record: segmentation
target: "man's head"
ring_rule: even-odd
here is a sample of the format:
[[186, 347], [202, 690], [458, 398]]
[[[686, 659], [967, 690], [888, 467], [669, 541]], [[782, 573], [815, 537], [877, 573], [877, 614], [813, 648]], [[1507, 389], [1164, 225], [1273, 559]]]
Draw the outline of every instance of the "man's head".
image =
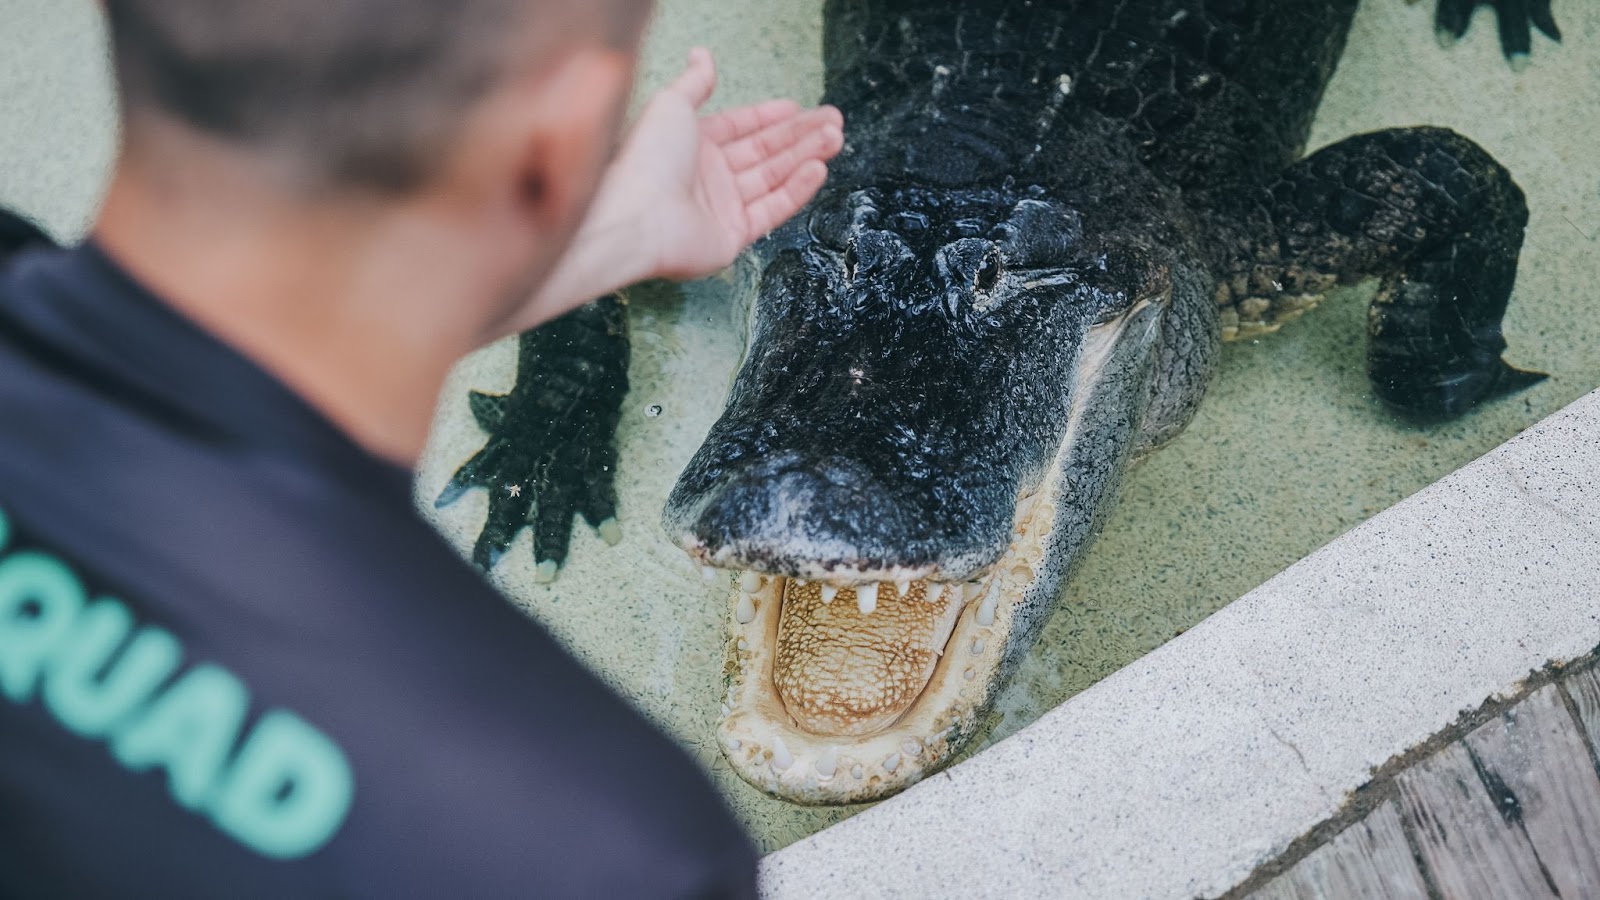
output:
[[399, 193], [425, 182], [446, 156], [469, 111], [506, 78], [542, 74], [573, 49], [606, 47], [632, 54], [649, 4], [643, 0], [198, 0], [106, 0], [125, 121], [132, 126], [151, 116], [179, 123], [292, 168], [305, 182]]
[[102, 0], [109, 20], [122, 106], [122, 148], [93, 234], [97, 244], [169, 304], [276, 373], [373, 448], [395, 459], [415, 457], [433, 398], [454, 359], [510, 328], [567, 250], [617, 143], [649, 0]]
[[[295, 219], [316, 220], [324, 232], [256, 265], [286, 272], [296, 264], [337, 265], [341, 250], [365, 255], [349, 265], [420, 295], [360, 314], [407, 318], [459, 352], [490, 337], [552, 269], [577, 227], [616, 144], [650, 2], [637, 0], [105, 0], [121, 97], [124, 147], [97, 233], [109, 245], [119, 221], [125, 257], [152, 256], [127, 247], [128, 231], [168, 237], [167, 255], [190, 267], [230, 230], [240, 242], [269, 248], [269, 235], [310, 235]], [[171, 294], [180, 289], [171, 280], [128, 257], [124, 262]], [[399, 270], [425, 264], [434, 284]], [[452, 321], [423, 324], [443, 308]]]

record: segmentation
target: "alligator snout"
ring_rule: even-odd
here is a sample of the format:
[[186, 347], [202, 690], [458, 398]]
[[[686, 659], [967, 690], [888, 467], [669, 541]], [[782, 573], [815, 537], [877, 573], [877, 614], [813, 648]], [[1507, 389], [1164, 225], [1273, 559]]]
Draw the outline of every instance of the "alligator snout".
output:
[[[893, 440], [854, 435], [832, 439], [812, 428], [804, 446], [751, 453], [744, 441], [709, 439], [668, 501], [667, 528], [690, 554], [713, 566], [844, 583], [930, 578], [959, 581], [1000, 555], [1005, 545], [1010, 516], [991, 515], [994, 508], [982, 469], [965, 479], [950, 479], [942, 464], [936, 481], [932, 464]], [[864, 463], [866, 459], [903, 461], [890, 471]]]

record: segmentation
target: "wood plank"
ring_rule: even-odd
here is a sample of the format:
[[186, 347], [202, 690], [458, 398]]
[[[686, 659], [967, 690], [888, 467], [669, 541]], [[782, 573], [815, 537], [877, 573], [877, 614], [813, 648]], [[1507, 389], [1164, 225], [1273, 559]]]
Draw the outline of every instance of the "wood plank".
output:
[[1498, 795], [1502, 814], [1519, 822], [1550, 879], [1565, 898], [1600, 896], [1600, 779], [1576, 723], [1569, 714], [1555, 685], [1548, 685], [1468, 735], [1465, 741], [1479, 762], [1480, 776], [1492, 797]]
[[1587, 734], [1592, 745], [1600, 748], [1600, 671], [1589, 669], [1568, 677], [1564, 681], [1564, 686], [1572, 698], [1577, 709], [1580, 725]]
[[1479, 778], [1467, 747], [1458, 741], [1396, 776], [1403, 822], [1413, 836], [1436, 887], [1446, 899], [1469, 898], [1496, 900], [1503, 898], [1556, 898], [1541, 872], [1539, 862], [1525, 833], [1501, 816]]
[[1250, 895], [1250, 900], [1327, 900], [1331, 898], [1354, 898], [1358, 900], [1427, 900], [1428, 896], [1423, 879], [1404, 836], [1399, 813], [1393, 801], [1387, 801], [1259, 890]]

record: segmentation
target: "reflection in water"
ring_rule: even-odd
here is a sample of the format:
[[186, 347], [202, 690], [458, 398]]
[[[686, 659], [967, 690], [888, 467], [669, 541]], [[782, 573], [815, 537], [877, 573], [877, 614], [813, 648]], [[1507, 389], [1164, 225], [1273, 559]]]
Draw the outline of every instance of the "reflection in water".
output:
[[[1364, 289], [1347, 292], [1276, 335], [1227, 347], [1221, 372], [1188, 432], [1129, 475], [1114, 514], [1030, 658], [1001, 699], [990, 743], [1174, 636], [1353, 525], [1488, 450], [1600, 383], [1600, 325], [1588, 296], [1600, 273], [1600, 172], [1590, 160], [1597, 128], [1571, 113], [1600, 105], [1600, 84], [1591, 74], [1600, 53], [1600, 6], [1570, 4], [1562, 10], [1565, 45], [1538, 44], [1530, 71], [1514, 76], [1503, 63], [1491, 27], [1481, 27], [1448, 54], [1435, 46], [1425, 4], [1365, 3], [1313, 134], [1314, 147], [1374, 128], [1425, 123], [1451, 126], [1481, 143], [1518, 177], [1532, 213], [1516, 294], [1505, 324], [1515, 363], [1553, 373], [1551, 381], [1456, 422], [1420, 431], [1388, 420], [1368, 390], [1364, 369]], [[668, 488], [715, 418], [741, 349], [732, 280], [713, 280], [681, 290], [653, 285], [633, 297], [633, 392], [624, 407], [619, 489], [626, 541], [612, 549], [579, 528], [568, 567], [553, 587], [536, 586], [525, 535], [495, 573], [501, 586], [639, 706], [695, 751], [766, 848], [783, 846], [854, 811], [800, 809], [760, 795], [730, 772], [711, 739], [717, 711], [729, 575], [709, 587], [655, 525]], [[645, 82], [659, 85], [692, 43], [707, 43], [720, 55], [724, 76], [721, 101], [731, 105], [778, 93], [810, 101], [820, 95], [820, 5], [757, 0], [738, 16], [710, 0], [666, 0], [652, 36]], [[503, 390], [511, 384], [512, 347], [502, 344], [464, 362], [442, 399], [436, 434], [419, 483], [419, 496], [431, 499], [452, 470], [482, 442], [465, 404], [466, 389]], [[460, 546], [468, 548], [485, 511], [479, 494], [438, 515], [439, 524]]]

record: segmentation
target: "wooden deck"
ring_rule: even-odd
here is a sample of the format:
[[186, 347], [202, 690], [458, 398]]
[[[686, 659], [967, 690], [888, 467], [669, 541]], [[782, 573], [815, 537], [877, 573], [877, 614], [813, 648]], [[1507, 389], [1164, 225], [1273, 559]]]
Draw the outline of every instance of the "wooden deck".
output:
[[1397, 900], [1600, 898], [1600, 757], [1600, 677], [1591, 663], [1581, 670], [1566, 672], [1480, 722], [1450, 733], [1389, 766], [1354, 799], [1348, 813], [1319, 828], [1228, 896], [1260, 900], [1322, 900], [1326, 898], [1393, 898]]

